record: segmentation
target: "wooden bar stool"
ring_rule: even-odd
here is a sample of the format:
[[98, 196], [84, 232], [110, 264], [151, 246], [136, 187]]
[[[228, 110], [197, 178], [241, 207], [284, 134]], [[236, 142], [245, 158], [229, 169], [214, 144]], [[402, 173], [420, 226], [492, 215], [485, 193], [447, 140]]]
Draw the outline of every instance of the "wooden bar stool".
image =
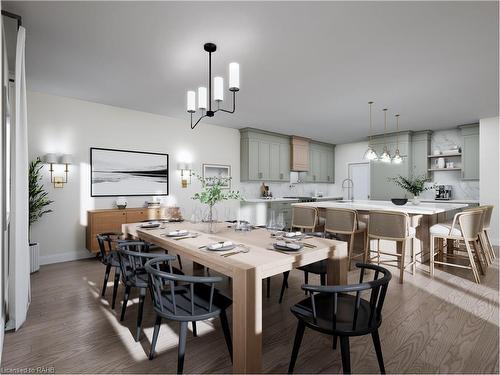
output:
[[[400, 283], [404, 282], [404, 272], [406, 267], [412, 266], [412, 274], [415, 274], [416, 263], [415, 248], [413, 243], [416, 233], [416, 229], [410, 226], [410, 218], [408, 214], [400, 212], [388, 211], [379, 211], [375, 210], [370, 212], [369, 219], [365, 250], [365, 262], [371, 262], [376, 259], [377, 264], [384, 264], [398, 267], [400, 271]], [[380, 240], [395, 241], [398, 249], [396, 253], [393, 253], [380, 251]], [[410, 251], [411, 261], [405, 265], [406, 247], [409, 239], [410, 241]], [[377, 250], [372, 250], [370, 244], [371, 240], [377, 240]], [[381, 260], [381, 254], [395, 257], [395, 259]], [[376, 253], [376, 256], [371, 257], [371, 253]]]
[[[468, 269], [472, 271], [473, 277], [475, 282], [480, 283], [480, 279], [474, 255], [476, 256], [479, 265], [482, 269], [481, 260], [481, 249], [479, 243], [479, 238], [482, 231], [483, 223], [483, 209], [475, 209], [457, 213], [451, 223], [442, 223], [433, 225], [430, 229], [430, 275], [434, 277], [434, 268], [435, 264], [439, 264]], [[462, 256], [459, 254], [444, 253], [442, 244], [443, 240], [452, 240], [464, 243], [467, 256]], [[469, 261], [469, 265], [464, 265], [448, 262], [448, 258], [464, 259]], [[436, 254], [435, 241], [437, 238], [439, 242], [438, 251]], [[446, 261], [443, 260], [443, 254], [446, 254]], [[461, 250], [458, 246], [453, 250]], [[438, 260], [434, 259], [438, 255]]]
[[[336, 208], [327, 208], [325, 214], [325, 232], [335, 234], [349, 235], [348, 244], [348, 252], [349, 272], [351, 269], [351, 260], [354, 258], [359, 258], [363, 259], [365, 250], [364, 247], [366, 243], [367, 229], [366, 223], [359, 221], [357, 211], [352, 209]], [[359, 233], [363, 233], [363, 252], [354, 256], [353, 251], [355, 235]]]

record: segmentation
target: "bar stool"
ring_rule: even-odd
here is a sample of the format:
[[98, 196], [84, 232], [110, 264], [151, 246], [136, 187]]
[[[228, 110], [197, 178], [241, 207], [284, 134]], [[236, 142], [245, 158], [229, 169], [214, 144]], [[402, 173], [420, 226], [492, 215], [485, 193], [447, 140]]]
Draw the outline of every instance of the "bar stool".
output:
[[[325, 232], [335, 234], [349, 235], [348, 244], [348, 256], [349, 272], [351, 269], [351, 260], [354, 258], [364, 257], [364, 247], [366, 242], [367, 228], [366, 223], [359, 221], [357, 211], [352, 209], [338, 208], [327, 208], [325, 215]], [[355, 235], [359, 233], [363, 233], [363, 251], [361, 254], [353, 255], [353, 250]]]
[[493, 248], [488, 232], [490, 231], [491, 219], [494, 208], [494, 206], [492, 205], [486, 205], [482, 207], [486, 207], [485, 214], [484, 224], [483, 231], [483, 235], [491, 260], [491, 261], [490, 265], [496, 257]]
[[[475, 209], [457, 213], [451, 223], [442, 223], [433, 225], [430, 229], [430, 275], [434, 277], [434, 268], [435, 264], [439, 264], [468, 269], [472, 270], [473, 278], [476, 283], [481, 283], [474, 256], [475, 254], [481, 268], [480, 254], [481, 250], [478, 244], [479, 238], [482, 231], [483, 213], [483, 209]], [[467, 259], [469, 262], [469, 266], [442, 261], [443, 253], [443, 246], [439, 245], [438, 253], [435, 252], [435, 240], [437, 239], [441, 242], [444, 240], [454, 240], [464, 243], [467, 256], [463, 257], [457, 254], [446, 253], [446, 257], [457, 258]], [[439, 260], [435, 260], [435, 256], [439, 256]], [[472, 241], [473, 247], [470, 246]]]
[[[389, 262], [395, 262], [400, 271], [400, 278], [399, 282], [402, 284], [404, 280], [404, 272], [406, 267], [412, 266], [411, 274], [415, 274], [416, 263], [415, 250], [413, 242], [416, 234], [416, 229], [410, 226], [410, 219], [408, 214], [400, 212], [375, 210], [370, 212], [369, 219], [365, 250], [365, 263], [370, 262], [376, 259], [378, 264], [394, 265]], [[380, 240], [395, 241], [401, 252], [393, 253], [380, 251]], [[410, 241], [410, 251], [411, 261], [405, 265], [406, 246], [409, 239]], [[377, 250], [371, 250], [370, 243], [372, 239], [377, 240]], [[381, 260], [380, 254], [391, 256], [397, 259]], [[378, 254], [372, 258], [370, 253]]]

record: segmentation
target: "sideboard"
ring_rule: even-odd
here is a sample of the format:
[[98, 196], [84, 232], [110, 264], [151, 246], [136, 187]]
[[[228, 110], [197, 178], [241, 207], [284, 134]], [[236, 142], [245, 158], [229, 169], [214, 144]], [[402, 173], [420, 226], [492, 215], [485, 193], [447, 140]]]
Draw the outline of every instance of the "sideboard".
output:
[[143, 220], [149, 220], [164, 218], [168, 217], [167, 207], [162, 207], [160, 208], [136, 208], [114, 209], [99, 209], [87, 211], [86, 243], [86, 247], [90, 252], [97, 253], [99, 249], [98, 243], [96, 238], [97, 234], [105, 232], [121, 232], [122, 224], [129, 223], [139, 222]]

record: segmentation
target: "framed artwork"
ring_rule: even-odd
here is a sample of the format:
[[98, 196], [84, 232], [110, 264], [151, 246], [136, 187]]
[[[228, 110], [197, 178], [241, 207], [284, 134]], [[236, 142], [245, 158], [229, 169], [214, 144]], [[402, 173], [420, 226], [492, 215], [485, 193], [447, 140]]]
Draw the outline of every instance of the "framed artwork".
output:
[[90, 148], [91, 182], [91, 197], [98, 197], [125, 196], [148, 196], [169, 195], [169, 154], [112, 149], [102, 148]]
[[[207, 164], [203, 164], [203, 177], [204, 179], [212, 177], [225, 178], [231, 178], [231, 165]], [[227, 182], [222, 188], [231, 189], [231, 182], [229, 179]], [[210, 182], [207, 182], [207, 185], [210, 185]]]

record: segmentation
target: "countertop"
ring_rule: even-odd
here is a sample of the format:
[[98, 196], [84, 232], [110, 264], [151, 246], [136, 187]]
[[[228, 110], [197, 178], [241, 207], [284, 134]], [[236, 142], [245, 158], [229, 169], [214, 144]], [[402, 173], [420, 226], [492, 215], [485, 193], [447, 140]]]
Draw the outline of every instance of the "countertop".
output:
[[421, 203], [418, 205], [414, 205], [409, 202], [406, 205], [398, 206], [389, 201], [366, 200], [366, 201], [359, 200], [351, 202], [348, 201], [340, 202], [329, 201], [325, 202], [295, 203], [291, 204], [294, 206], [323, 208], [348, 208], [361, 211], [384, 210], [400, 212], [404, 212], [410, 214], [431, 215], [459, 209], [466, 208], [467, 204], [449, 203]]
[[[277, 202], [286, 202], [295, 203], [300, 202], [299, 199], [290, 198], [276, 197], [271, 198], [273, 199], [257, 198], [253, 198], [245, 199], [244, 203], [265, 203], [270, 202], [268, 203]], [[316, 199], [319, 201], [338, 200], [342, 200], [343, 198], [339, 196], [325, 196], [321, 197], [307, 197], [311, 199]]]
[[468, 204], [478, 204], [480, 203], [479, 200], [475, 200], [459, 199], [444, 200], [426, 199], [421, 199], [421, 202], [431, 202], [439, 204], [442, 203], [456, 203], [461, 204], [459, 203]]

